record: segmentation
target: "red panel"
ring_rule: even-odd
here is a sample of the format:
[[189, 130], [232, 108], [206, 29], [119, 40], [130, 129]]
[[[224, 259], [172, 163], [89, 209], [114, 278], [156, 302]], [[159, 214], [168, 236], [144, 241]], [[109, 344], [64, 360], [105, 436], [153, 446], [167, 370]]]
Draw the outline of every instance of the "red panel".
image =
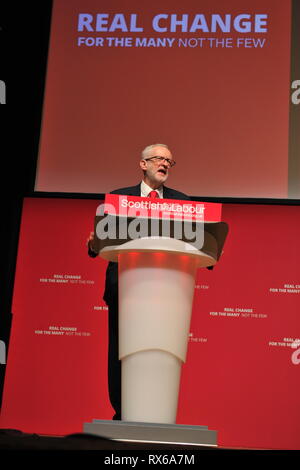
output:
[[187, 362], [183, 370], [180, 407], [178, 417], [179, 422], [208, 424], [210, 428], [219, 430], [219, 445], [260, 448], [300, 448], [300, 431], [298, 407], [299, 365], [292, 363], [292, 341], [300, 337], [299, 312], [300, 308], [299, 255], [297, 245], [300, 234], [299, 207], [255, 205], [230, 205], [223, 205], [223, 219], [230, 225], [229, 234], [224, 249], [224, 255], [213, 271], [198, 271], [190, 340]]
[[[212, 271], [200, 270], [196, 281], [194, 305], [187, 361], [183, 368], [177, 422], [187, 424], [203, 424], [218, 431], [219, 446], [234, 447], [300, 449], [299, 390], [299, 346], [292, 347], [295, 340], [300, 338], [299, 313], [300, 309], [299, 254], [297, 247], [300, 236], [299, 206], [240, 205], [223, 205], [223, 220], [229, 223], [230, 229], [221, 261]], [[107, 394], [106, 366], [107, 336], [107, 312], [101, 299], [104, 285], [105, 262], [87, 257], [85, 242], [93, 223], [93, 218], [98, 202], [89, 200], [27, 199], [24, 206], [15, 287], [13, 309], [14, 315], [4, 391], [1, 427], [16, 428], [24, 431], [57, 435], [82, 431], [82, 424], [94, 418], [111, 419], [112, 413]]]
[[84, 201], [45, 199], [26, 199], [24, 206], [13, 303], [13, 320], [1, 421], [2, 427], [12, 427], [28, 432], [51, 434], [63, 434], [82, 431], [82, 424], [96, 417], [110, 418], [112, 414], [107, 395], [107, 310], [102, 299], [104, 272], [107, 262], [87, 257], [86, 240], [93, 227], [93, 219], [98, 202], [94, 201]]
[[[36, 189], [44, 191], [100, 193], [137, 183], [140, 176], [138, 162], [141, 150], [147, 145], [157, 142], [169, 144], [178, 164], [172, 171], [172, 185], [188, 194], [200, 196], [270, 197], [287, 198], [288, 168], [288, 135], [290, 80], [290, 44], [291, 2], [279, 0], [232, 0], [225, 2], [221, 0], [188, 0], [183, 3], [170, 0], [159, 2], [121, 1], [75, 0], [71, 2], [56, 0], [54, 6], [39, 165]], [[143, 32], [115, 32], [77, 31], [79, 13], [110, 15], [108, 21], [109, 26], [115, 13], [123, 13], [129, 26], [130, 14], [136, 14]], [[189, 29], [195, 14], [204, 14], [210, 31], [182, 32], [179, 27], [176, 32], [170, 32], [170, 22], [165, 22], [169, 30], [163, 33], [154, 31], [151, 23], [156, 14], [176, 14], [179, 20], [183, 14], [189, 14]], [[239, 32], [231, 25], [229, 32], [211, 32], [210, 20], [211, 14], [232, 15], [232, 23], [239, 14], [251, 15], [251, 32]], [[173, 39], [172, 47], [130, 47], [110, 45], [106, 38], [131, 38], [134, 45], [136, 38]], [[254, 32], [254, 14], [267, 14], [267, 32]], [[77, 45], [79, 37], [105, 39], [105, 46]], [[179, 46], [179, 40], [192, 41], [190, 46]], [[193, 46], [199, 39], [204, 39], [203, 47]]]

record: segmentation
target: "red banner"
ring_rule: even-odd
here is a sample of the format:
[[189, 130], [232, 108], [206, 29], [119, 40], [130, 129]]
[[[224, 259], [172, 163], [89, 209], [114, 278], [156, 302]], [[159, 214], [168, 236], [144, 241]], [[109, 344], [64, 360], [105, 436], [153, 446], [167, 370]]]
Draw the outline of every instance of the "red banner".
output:
[[169, 199], [159, 199], [151, 200], [150, 198], [111, 194], [106, 194], [104, 206], [102, 205], [97, 208], [97, 214], [104, 214], [119, 215], [127, 217], [157, 218], [161, 219], [190, 220], [200, 222], [217, 222], [221, 221], [222, 204], [214, 203], [188, 201]]
[[87, 0], [54, 1], [53, 6], [45, 95], [36, 183], [36, 191], [87, 193], [102, 193], [124, 186], [125, 181], [134, 183], [140, 179], [139, 161], [141, 152], [146, 146], [158, 142], [168, 144], [177, 165], [172, 170], [172, 186], [192, 196], [288, 198], [290, 73], [291, 19], [291, 1], [273, 0], [188, 0], [164, 0], [159, 2]]
[[[300, 208], [296, 206], [223, 204], [222, 219], [228, 223], [230, 229], [221, 260], [212, 271], [199, 269], [195, 285], [194, 304], [187, 356], [187, 362], [183, 366], [177, 419], [177, 423], [204, 425], [218, 431], [218, 445], [228, 447], [300, 449], [299, 389], [300, 357], [300, 289], [299, 270]], [[29, 199], [25, 200], [20, 236], [13, 304], [13, 321], [4, 389], [0, 426], [32, 433], [60, 435], [83, 431], [83, 423], [95, 419], [111, 419], [113, 412], [108, 401], [107, 382], [107, 308], [102, 300], [106, 262], [100, 258], [92, 259], [87, 256], [86, 238], [92, 228], [98, 201], [65, 199]]]

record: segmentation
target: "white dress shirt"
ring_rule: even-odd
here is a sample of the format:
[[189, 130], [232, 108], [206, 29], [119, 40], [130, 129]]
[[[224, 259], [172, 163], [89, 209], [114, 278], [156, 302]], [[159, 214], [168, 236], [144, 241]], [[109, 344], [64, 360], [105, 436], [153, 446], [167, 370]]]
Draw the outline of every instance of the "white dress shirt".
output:
[[[143, 180], [141, 183], [141, 197], [148, 197], [149, 193], [154, 190], [153, 189], [147, 185]], [[160, 186], [162, 187], [156, 189], [156, 190], [158, 194], [159, 198], [163, 198], [163, 186]]]

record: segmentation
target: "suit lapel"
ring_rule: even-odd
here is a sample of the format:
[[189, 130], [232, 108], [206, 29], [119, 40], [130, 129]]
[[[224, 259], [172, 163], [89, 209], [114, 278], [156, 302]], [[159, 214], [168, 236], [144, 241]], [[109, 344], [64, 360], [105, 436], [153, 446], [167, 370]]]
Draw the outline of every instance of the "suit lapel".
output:
[[[171, 189], [165, 186], [163, 188], [163, 197], [167, 199], [176, 199], [176, 194], [174, 194], [174, 190]], [[127, 195], [138, 196], [140, 196], [141, 192], [141, 184], [139, 183], [138, 185], [131, 187], [128, 190]]]
[[127, 195], [137, 196], [140, 196], [141, 192], [141, 188], [140, 183], [139, 184], [135, 186], [130, 189], [130, 194]]
[[173, 199], [174, 197], [173, 191], [169, 188], [164, 186], [163, 189], [163, 197], [166, 199]]

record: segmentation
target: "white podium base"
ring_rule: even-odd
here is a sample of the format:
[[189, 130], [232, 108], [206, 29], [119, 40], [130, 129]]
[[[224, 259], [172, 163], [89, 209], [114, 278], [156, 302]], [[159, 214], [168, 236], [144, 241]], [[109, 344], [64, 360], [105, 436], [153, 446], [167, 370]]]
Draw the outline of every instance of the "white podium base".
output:
[[133, 422], [150, 422], [174, 424], [176, 420], [181, 364], [185, 362], [192, 309], [196, 272], [198, 267], [212, 266], [217, 262], [213, 257], [180, 240], [161, 237], [134, 239], [119, 246], [106, 247], [99, 254], [106, 259], [119, 262], [119, 357], [122, 362], [122, 420]]
[[172, 354], [164, 351], [154, 350], [148, 350], [129, 355], [122, 360], [122, 420], [129, 421], [136, 421], [170, 423], [175, 423], [176, 419], [177, 406], [181, 368], [181, 361]]
[[176, 253], [141, 253], [120, 253], [119, 258], [119, 352], [122, 363], [122, 420], [132, 421], [168, 423], [172, 424], [176, 422], [177, 407], [181, 365], [185, 361], [192, 308], [196, 269], [196, 258]]
[[138, 422], [112, 421], [95, 419], [90, 423], [85, 423], [83, 429], [84, 433], [96, 435], [116, 441], [129, 442], [136, 442], [177, 445], [194, 446], [202, 446], [217, 447], [217, 431], [213, 430], [209, 430], [207, 426], [176, 425], [162, 424], [144, 423]]

